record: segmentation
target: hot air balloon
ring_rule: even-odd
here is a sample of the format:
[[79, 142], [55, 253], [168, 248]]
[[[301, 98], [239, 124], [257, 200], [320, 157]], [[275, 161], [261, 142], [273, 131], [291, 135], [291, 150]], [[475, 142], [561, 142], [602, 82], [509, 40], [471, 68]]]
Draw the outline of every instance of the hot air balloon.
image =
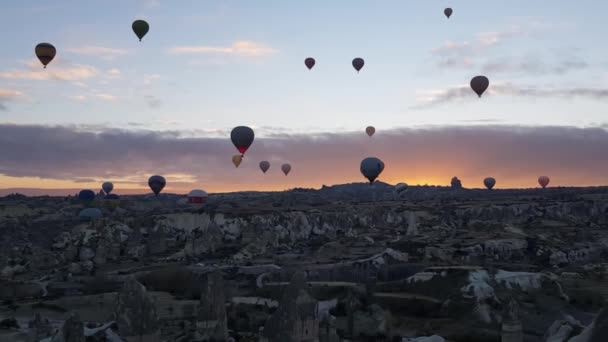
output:
[[105, 193], [106, 194], [110, 194], [113, 189], [113, 183], [109, 182], [105, 182], [102, 184], [102, 188]]
[[35, 53], [37, 57], [43, 65], [45, 69], [49, 63], [53, 60], [56, 55], [56, 50], [54, 46], [52, 44], [48, 43], [39, 43], [35, 48]]
[[546, 188], [550, 181], [550, 178], [546, 176], [541, 176], [538, 178], [538, 182], [542, 187], [543, 189]]
[[159, 194], [165, 186], [166, 185], [166, 181], [164, 177], [158, 175], [154, 175], [149, 178], [148, 183], [149, 186], [156, 196], [160, 195]]
[[360, 166], [360, 170], [363, 175], [369, 180], [370, 184], [372, 184], [376, 178], [380, 175], [384, 168], [384, 163], [380, 159], [373, 157], [370, 157], [363, 159]]
[[78, 195], [79, 200], [84, 201], [82, 202], [88, 203], [94, 200], [96, 196], [95, 192], [91, 190], [85, 189], [86, 190], [81, 190]]
[[208, 197], [208, 193], [203, 190], [197, 189], [192, 191], [188, 194], [187, 198], [187, 202], [190, 204], [200, 204], [205, 203]]
[[242, 161], [243, 158], [242, 155], [237, 154], [232, 157], [232, 161], [235, 166], [235, 167], [239, 168], [238, 167]]
[[489, 85], [489, 81], [487, 77], [483, 76], [476, 76], [471, 79], [470, 85], [474, 92], [480, 97], [482, 96], [482, 95], [487, 89]]
[[452, 8], [445, 8], [444, 12], [445, 16], [449, 19], [453, 12]]
[[81, 210], [79, 214], [79, 218], [84, 221], [90, 221], [98, 219], [102, 217], [103, 215], [100, 209], [96, 208], [86, 208], [82, 210]]
[[309, 57], [305, 59], [305, 63], [306, 67], [310, 70], [313, 68], [316, 63], [315, 59], [311, 57]]
[[281, 168], [284, 174], [287, 176], [291, 169], [291, 165], [287, 163], [283, 164], [282, 164]]
[[358, 57], [356, 58], [354, 58], [352, 62], [353, 67], [359, 72], [363, 67], [365, 63], [363, 59]]
[[373, 136], [375, 132], [375, 128], [373, 126], [369, 126], [366, 128], [366, 132], [369, 137]]
[[144, 36], [148, 33], [149, 29], [149, 25], [146, 21], [142, 20], [135, 20], [132, 25], [132, 29], [136, 35], [139, 39], [140, 42]]
[[234, 128], [231, 132], [231, 139], [234, 145], [241, 154], [241, 155], [245, 155], [244, 154], [254, 141], [254, 132], [251, 128], [244, 126], [239, 126]]
[[266, 173], [266, 172], [269, 168], [270, 167], [270, 163], [267, 161], [261, 161], [259, 164], [259, 168], [264, 172], [262, 173]]
[[401, 197], [403, 197], [409, 186], [405, 183], [399, 183], [395, 185], [395, 192]]
[[491, 177], [488, 177], [483, 180], [484, 184], [487, 188], [488, 190], [492, 190], [492, 189], [496, 183], [496, 181], [495, 179]]

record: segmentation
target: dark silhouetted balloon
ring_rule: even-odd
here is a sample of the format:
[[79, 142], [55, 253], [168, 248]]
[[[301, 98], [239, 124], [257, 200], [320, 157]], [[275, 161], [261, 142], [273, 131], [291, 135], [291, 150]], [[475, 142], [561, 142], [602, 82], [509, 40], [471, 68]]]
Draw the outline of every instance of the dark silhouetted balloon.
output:
[[311, 57], [309, 57], [305, 59], [305, 63], [306, 67], [310, 70], [313, 68], [316, 63], [315, 59]]
[[264, 172], [262, 173], [266, 173], [270, 166], [270, 163], [267, 161], [261, 161], [259, 164], [259, 168]]
[[365, 63], [363, 59], [358, 57], [359, 58], [354, 58], [352, 62], [352, 65], [357, 71], [358, 72], [362, 69]]
[[113, 183], [109, 182], [105, 182], [102, 184], [102, 188], [105, 193], [106, 194], [110, 194], [112, 192], [113, 188]]
[[243, 155], [251, 145], [254, 140], [254, 132], [251, 128], [244, 126], [239, 126], [234, 128], [231, 132], [231, 138], [232, 142], [239, 152]]
[[404, 183], [399, 183], [395, 185], [395, 190], [397, 194], [402, 198], [409, 187], [408, 184]]
[[94, 200], [96, 196], [95, 192], [91, 190], [85, 189], [86, 190], [81, 190], [78, 195], [78, 198], [82, 201], [86, 202], [90, 202]]
[[452, 8], [446, 8], [444, 11], [445, 16], [448, 18], [450, 18], [450, 16], [451, 16], [453, 12]]
[[146, 21], [142, 20], [135, 20], [132, 25], [132, 28], [134, 32], [139, 39], [140, 42], [144, 36], [148, 33], [149, 29], [149, 25]]
[[538, 179], [538, 183], [543, 187], [541, 188], [546, 188], [550, 181], [550, 178], [546, 176], [540, 176]]
[[79, 218], [85, 221], [93, 220], [101, 218], [103, 215], [101, 210], [97, 208], [86, 208], [82, 210], [81, 210], [79, 214]]
[[162, 191], [166, 184], [166, 181], [164, 177], [158, 175], [154, 175], [149, 178], [148, 183], [149, 186], [156, 196]]
[[496, 183], [496, 181], [495, 179], [491, 177], [486, 177], [483, 182], [487, 189], [492, 190], [492, 189]]
[[372, 136], [373, 136], [375, 132], [375, 128], [372, 126], [368, 126], [366, 129], [366, 131], [367, 135], [371, 137]]
[[291, 165], [287, 163], [283, 164], [282, 164], [281, 168], [284, 174], [287, 176], [291, 169]]
[[481, 97], [482, 95], [487, 89], [489, 85], [489, 81], [487, 77], [483, 76], [476, 76], [471, 80], [470, 85], [471, 87], [478, 96]]
[[360, 170], [363, 175], [369, 180], [370, 184], [374, 182], [377, 177], [381, 174], [384, 168], [384, 163], [380, 159], [373, 157], [370, 157], [363, 159], [360, 166]]
[[55, 47], [51, 44], [47, 43], [41, 43], [36, 46], [35, 50], [35, 54], [42, 64], [43, 64], [44, 68], [53, 60], [56, 55], [56, 51]]

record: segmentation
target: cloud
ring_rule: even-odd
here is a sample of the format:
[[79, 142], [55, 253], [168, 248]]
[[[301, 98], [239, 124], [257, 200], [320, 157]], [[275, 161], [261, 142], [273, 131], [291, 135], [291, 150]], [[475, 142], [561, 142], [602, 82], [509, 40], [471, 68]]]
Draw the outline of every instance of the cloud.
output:
[[[544, 98], [550, 97], [566, 99], [581, 97], [598, 100], [608, 99], [608, 88], [586, 88], [582, 87], [574, 88], [558, 88], [516, 85], [512, 83], [504, 83], [498, 82], [493, 84], [491, 83], [488, 89], [483, 96], [492, 95], [490, 96], [501, 95]], [[418, 105], [413, 108], [424, 108], [430, 106], [441, 104], [463, 99], [470, 99], [475, 100], [477, 97], [468, 84], [461, 85], [445, 89], [420, 92], [417, 96]]]
[[111, 78], [119, 78], [122, 74], [120, 70], [116, 68], [112, 68], [107, 71], [108, 76]]
[[97, 46], [84, 46], [80, 47], [67, 48], [66, 51], [77, 54], [96, 57], [107, 60], [112, 60], [118, 57], [125, 55], [129, 53], [129, 51], [124, 49], [113, 48]]
[[43, 69], [41, 64], [36, 60], [33, 60], [27, 63], [27, 70], [13, 70], [5, 72], [0, 72], [0, 79], [21, 80], [47, 80], [70, 81], [83, 81], [97, 76], [99, 72], [95, 67], [84, 65], [74, 64], [76, 65], [64, 65], [60, 62], [56, 63], [52, 62], [46, 69]]
[[10, 102], [16, 99], [24, 96], [23, 92], [11, 90], [6, 90], [0, 89], [0, 110], [5, 111], [9, 109], [6, 106], [6, 102]]
[[186, 55], [215, 54], [242, 57], [265, 57], [277, 53], [277, 50], [255, 42], [247, 41], [238, 41], [228, 47], [208, 46], [182, 46], [170, 48], [167, 53], [179, 55]]
[[144, 85], [149, 85], [156, 81], [160, 80], [161, 78], [161, 76], [157, 74], [152, 74], [150, 75], [144, 75], [144, 82], [143, 80]]
[[86, 96], [82, 95], [77, 95], [73, 96], [70, 96], [71, 99], [77, 101], [84, 101], [88, 98]]
[[147, 95], [144, 97], [149, 107], [156, 109], [160, 108], [161, 104], [161, 100], [158, 98], [154, 96], [150, 95]]
[[[467, 187], [480, 187], [482, 178], [489, 176], [497, 177], [498, 187], [513, 186], [536, 186], [537, 176], [547, 173], [552, 179], [552, 185], [595, 185], [608, 183], [608, 158], [604, 158], [608, 144], [608, 131], [600, 128], [495, 126], [464, 126], [386, 130], [374, 136], [374, 149], [369, 148], [369, 138], [360, 132], [301, 134], [286, 134], [280, 138], [257, 137], [240, 167], [235, 169], [229, 158], [237, 152], [229, 138], [189, 137], [174, 131], [157, 132], [142, 130], [128, 131], [113, 128], [91, 133], [78, 127], [0, 124], [0, 146], [4, 146], [0, 158], [0, 173], [14, 177], [36, 177], [65, 180], [92, 179], [99, 181], [110, 179], [145, 185], [146, 178], [153, 174], [166, 175], [169, 189], [185, 191], [194, 187], [201, 187], [209, 191], [306, 187], [319, 187], [323, 184], [343, 183], [364, 180], [359, 171], [359, 163], [365, 157], [372, 155], [381, 158], [387, 166], [379, 179], [393, 184], [401, 180], [413, 184], [448, 184], [451, 176], [458, 176]], [[283, 162], [290, 162], [294, 168], [288, 177], [283, 177], [277, 166]], [[271, 160], [271, 168], [266, 175], [261, 175], [257, 163], [264, 159]]]
[[441, 46], [431, 50], [432, 55], [437, 58], [436, 64], [441, 68], [480, 68], [487, 73], [508, 72], [542, 74], [556, 74], [560, 75], [572, 71], [580, 70], [588, 67], [588, 63], [583, 59], [573, 54], [573, 49], [547, 56], [507, 56], [503, 54], [497, 58], [489, 54], [488, 50], [504, 43], [513, 38], [529, 36], [538, 31], [557, 30], [562, 27], [532, 20], [525, 25], [514, 25], [505, 30], [477, 33], [474, 39], [470, 41], [458, 42], [447, 41]]
[[118, 97], [114, 95], [102, 93], [99, 93], [95, 95], [98, 98], [107, 101], [113, 101], [118, 99]]

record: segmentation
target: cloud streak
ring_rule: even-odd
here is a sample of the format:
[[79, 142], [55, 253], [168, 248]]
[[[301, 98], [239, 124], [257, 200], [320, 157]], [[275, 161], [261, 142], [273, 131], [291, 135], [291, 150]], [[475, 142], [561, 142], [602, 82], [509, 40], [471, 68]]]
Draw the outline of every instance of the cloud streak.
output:
[[266, 57], [278, 53], [279, 51], [273, 48], [251, 41], [238, 41], [227, 47], [217, 46], [180, 46], [171, 48], [166, 52], [176, 55], [224, 55], [242, 57]]
[[125, 49], [112, 48], [99, 46], [93, 46], [89, 45], [87, 46], [67, 48], [66, 51], [76, 54], [88, 56], [96, 57], [107, 60], [112, 60], [118, 57], [126, 55], [130, 52]]
[[[536, 178], [543, 173], [552, 177], [552, 185], [595, 185], [608, 183], [608, 131], [601, 128], [492, 126], [461, 126], [418, 129], [392, 129], [375, 135], [372, 149], [368, 137], [360, 132], [304, 134], [284, 134], [280, 137], [257, 138], [239, 169], [234, 168], [230, 159], [236, 152], [228, 137], [215, 138], [189, 137], [179, 132], [132, 131], [112, 129], [93, 132], [74, 127], [56, 126], [25, 126], [2, 124], [0, 128], [0, 145], [6, 147], [0, 157], [0, 173], [14, 177], [38, 177], [63, 180], [112, 180], [126, 188], [133, 184], [144, 187], [147, 177], [156, 173], [165, 175], [168, 181], [168, 191], [186, 191], [191, 188], [202, 187], [209, 191], [288, 188], [301, 186], [310, 187], [364, 180], [359, 173], [359, 163], [366, 156], [377, 156], [385, 162], [386, 168], [380, 179], [389, 182], [405, 181], [411, 184], [448, 184], [451, 177], [457, 175], [468, 187], [480, 187], [482, 178], [490, 175], [497, 178], [499, 187], [518, 186], [535, 186]], [[271, 161], [271, 170], [264, 176], [258, 169], [258, 162], [264, 159]], [[277, 166], [287, 161], [294, 167], [288, 178], [284, 177]]]
[[95, 67], [77, 64], [68, 66], [53, 62], [45, 70], [37, 60], [33, 60], [27, 63], [27, 70], [13, 70], [5, 72], [0, 72], [0, 79], [19, 80], [46, 80], [69, 81], [83, 81], [97, 76], [99, 72]]
[[9, 102], [24, 96], [23, 92], [11, 90], [6, 90], [0, 89], [0, 110], [5, 111], [9, 109], [6, 106], [6, 102]]
[[[603, 100], [608, 99], [608, 88], [586, 88], [582, 87], [574, 88], [558, 88], [531, 86], [523, 86], [510, 83], [491, 83], [487, 91], [483, 96], [514, 96], [544, 98], [557, 98], [561, 99], [584, 98], [599, 100]], [[465, 99], [476, 100], [477, 96], [473, 92], [468, 84], [465, 84], [445, 89], [435, 90], [420, 92], [417, 96], [417, 100], [419, 104], [413, 107], [418, 109]]]

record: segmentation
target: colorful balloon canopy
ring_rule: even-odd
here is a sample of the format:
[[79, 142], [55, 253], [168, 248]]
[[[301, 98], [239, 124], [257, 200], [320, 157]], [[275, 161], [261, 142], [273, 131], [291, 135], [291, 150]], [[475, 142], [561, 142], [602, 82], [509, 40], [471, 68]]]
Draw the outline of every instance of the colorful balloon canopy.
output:
[[243, 158], [242, 155], [238, 154], [232, 157], [232, 161], [235, 166], [235, 167], [239, 168], [238, 167], [241, 163]]
[[375, 128], [373, 126], [369, 126], [366, 128], [366, 132], [369, 137], [373, 136], [375, 132]]
[[206, 202], [208, 198], [208, 195], [206, 191], [198, 189], [197, 189], [190, 191], [190, 192], [187, 197], [187, 202], [191, 204], [201, 204]]
[[474, 92], [480, 97], [481, 97], [484, 92], [488, 89], [489, 85], [489, 80], [487, 77], [483, 76], [476, 76], [471, 80], [470, 85]]
[[550, 178], [546, 176], [540, 176], [538, 179], [539, 186], [540, 184], [542, 188], [546, 188], [550, 181]]
[[361, 69], [362, 69], [365, 63], [363, 59], [358, 57], [352, 60], [352, 65], [358, 73]]
[[316, 62], [314, 58], [310, 57], [307, 57], [304, 62], [307, 68], [310, 70], [315, 66]]
[[261, 169], [263, 173], [266, 173], [270, 166], [270, 163], [267, 161], [261, 161], [259, 164], [259, 168]]
[[78, 195], [78, 197], [81, 201], [86, 202], [90, 202], [94, 200], [96, 196], [95, 192], [93, 190], [85, 189], [86, 190], [81, 190]]
[[453, 12], [452, 8], [445, 8], [444, 11], [445, 16], [449, 19]]
[[144, 36], [148, 33], [149, 29], [149, 25], [146, 21], [142, 20], [135, 20], [132, 24], [132, 29], [133, 31], [139, 39], [140, 42]]
[[363, 175], [363, 176], [369, 180], [371, 185], [375, 180], [382, 172], [384, 168], [384, 163], [380, 159], [373, 157], [369, 157], [362, 160], [360, 167], [360, 171]]
[[48, 43], [39, 43], [35, 48], [35, 53], [37, 57], [43, 65], [45, 69], [49, 63], [53, 60], [56, 55], [56, 49], [52, 44]]
[[110, 194], [112, 192], [114, 185], [113, 187], [113, 183], [109, 182], [104, 182], [102, 185], [102, 190], [103, 190], [105, 194]]
[[231, 140], [234, 145], [241, 154], [242, 156], [252, 144], [254, 140], [254, 131], [250, 128], [246, 126], [239, 126], [234, 128], [231, 132]]
[[496, 184], [496, 180], [495, 179], [491, 177], [488, 177], [483, 180], [484, 184], [488, 190], [492, 190], [492, 189], [495, 185]]
[[291, 165], [287, 163], [283, 164], [282, 163], [281, 169], [286, 176], [287, 176], [291, 169]]
[[149, 186], [156, 196], [162, 191], [166, 184], [166, 181], [164, 177], [158, 175], [154, 175], [149, 178], [148, 183]]

